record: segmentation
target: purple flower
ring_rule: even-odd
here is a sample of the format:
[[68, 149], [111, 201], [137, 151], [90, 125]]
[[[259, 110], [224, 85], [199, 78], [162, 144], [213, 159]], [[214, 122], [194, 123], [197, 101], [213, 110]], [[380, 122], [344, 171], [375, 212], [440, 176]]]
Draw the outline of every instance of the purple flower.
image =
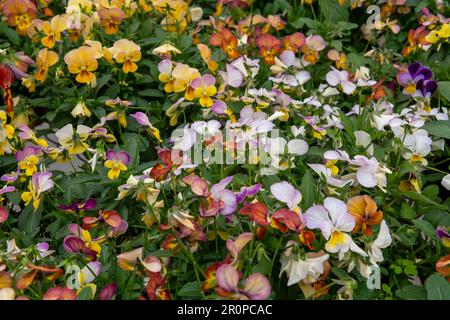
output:
[[235, 194], [231, 191], [225, 189], [229, 183], [233, 180], [233, 176], [225, 178], [218, 183], [213, 185], [211, 188], [211, 194], [212, 198], [220, 203], [220, 208], [219, 213], [223, 215], [229, 215], [233, 213], [236, 209], [237, 205], [237, 198]]
[[79, 202], [79, 201], [74, 202], [68, 205], [62, 205], [58, 206], [58, 208], [64, 211], [73, 211], [90, 210], [94, 209], [96, 205], [96, 200], [92, 198], [87, 199], [89, 200]]
[[239, 193], [236, 194], [236, 198], [238, 203], [240, 203], [247, 197], [251, 197], [253, 196], [261, 189], [262, 185], [258, 183], [249, 187], [242, 187]]
[[433, 75], [431, 70], [417, 62], [409, 65], [407, 70], [401, 71], [397, 74], [397, 81], [404, 87], [403, 92], [405, 95], [418, 96], [425, 98], [427, 98], [432, 95], [437, 88], [437, 82], [431, 79]]

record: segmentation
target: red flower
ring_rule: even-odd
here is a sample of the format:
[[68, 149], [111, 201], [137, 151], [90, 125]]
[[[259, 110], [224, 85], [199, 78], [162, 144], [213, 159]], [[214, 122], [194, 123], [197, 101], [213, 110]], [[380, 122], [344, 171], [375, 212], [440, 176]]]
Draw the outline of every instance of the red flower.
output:
[[239, 52], [237, 51], [238, 39], [233, 35], [229, 29], [224, 28], [220, 31], [212, 34], [209, 40], [209, 43], [214, 46], [220, 46], [227, 55], [229, 59], [233, 60], [239, 57]]
[[3, 65], [0, 65], [0, 87], [5, 91], [4, 100], [5, 103], [7, 107], [6, 110], [9, 113], [13, 113], [14, 109], [14, 106], [12, 96], [10, 89], [10, 88], [14, 81], [13, 73], [10, 69]]
[[266, 205], [261, 202], [257, 202], [252, 204], [244, 203], [244, 207], [239, 210], [240, 215], [245, 215], [250, 216], [252, 220], [261, 225], [268, 225], [269, 223], [267, 218], [268, 214], [268, 210]]

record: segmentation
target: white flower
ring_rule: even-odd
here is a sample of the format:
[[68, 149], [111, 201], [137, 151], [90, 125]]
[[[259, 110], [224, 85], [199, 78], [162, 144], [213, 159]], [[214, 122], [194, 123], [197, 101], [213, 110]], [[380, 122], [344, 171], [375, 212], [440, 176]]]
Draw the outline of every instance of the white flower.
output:
[[448, 190], [450, 190], [450, 174], [447, 174], [442, 180], [441, 182], [442, 186]]
[[390, 234], [389, 229], [384, 219], [381, 223], [379, 232], [377, 237], [370, 247], [370, 249], [368, 252], [370, 259], [371, 263], [375, 265], [378, 263], [376, 262], [382, 262], [384, 259], [381, 248], [382, 249], [386, 248], [392, 243], [392, 239]]
[[385, 192], [385, 188], [387, 184], [387, 179], [385, 174], [387, 173], [391, 174], [392, 172], [387, 167], [381, 166], [375, 157], [369, 159], [364, 156], [358, 155], [353, 158], [355, 159], [349, 161], [350, 164], [358, 167], [356, 175], [357, 180], [361, 185], [365, 187], [370, 188], [377, 186], [383, 191]]
[[428, 132], [422, 129], [418, 129], [412, 134], [407, 134], [404, 138], [403, 144], [406, 149], [402, 154], [405, 159], [415, 162], [419, 162], [426, 166], [428, 162], [424, 157], [428, 155], [431, 151], [432, 139], [428, 136]]
[[357, 87], [355, 84], [348, 80], [349, 75], [347, 71], [340, 71], [332, 67], [333, 71], [328, 72], [326, 76], [326, 79], [329, 85], [335, 87], [339, 85], [341, 86], [343, 91], [348, 95], [352, 94], [356, 88]]
[[351, 237], [347, 232], [351, 232], [353, 230], [355, 223], [354, 217], [348, 213], [346, 204], [342, 201], [335, 198], [329, 197], [324, 200], [324, 206], [318, 205], [312, 207], [307, 210], [304, 216], [306, 222], [306, 226], [310, 229], [320, 229], [327, 242], [325, 246], [325, 250], [331, 253], [339, 253], [339, 260], [343, 260], [344, 254], [350, 250], [359, 254], [362, 256], [367, 256], [367, 254], [355, 244]]
[[353, 179], [349, 178], [352, 176], [348, 176], [347, 179], [340, 179], [336, 177], [333, 176], [330, 168], [328, 168], [321, 164], [308, 164], [308, 166], [314, 170], [318, 175], [325, 178], [326, 183], [332, 186], [340, 188], [348, 184], [353, 184]]
[[301, 201], [302, 197], [301, 193], [297, 190], [289, 183], [285, 181], [281, 181], [283, 182], [276, 183], [271, 186], [270, 189], [271, 192], [274, 197], [281, 202], [285, 203], [288, 207], [290, 209], [294, 211], [299, 212], [300, 210], [298, 205]]
[[306, 283], [312, 283], [316, 281], [323, 274], [324, 270], [324, 263], [328, 260], [329, 256], [328, 253], [318, 257], [306, 257], [305, 260], [296, 260], [292, 255], [283, 261], [282, 267], [280, 272], [280, 276], [285, 271], [288, 277], [288, 281], [287, 285], [290, 286], [298, 283], [302, 281]]

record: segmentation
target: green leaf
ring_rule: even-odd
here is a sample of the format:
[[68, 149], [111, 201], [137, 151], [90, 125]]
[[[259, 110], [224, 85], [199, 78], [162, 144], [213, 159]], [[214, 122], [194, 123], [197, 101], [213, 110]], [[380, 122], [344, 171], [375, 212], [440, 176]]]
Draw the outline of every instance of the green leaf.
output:
[[19, 46], [20, 44], [20, 38], [17, 32], [13, 29], [8, 27], [6, 24], [2, 23], [0, 25], [0, 30], [14, 45]]
[[435, 207], [445, 211], [450, 212], [449, 208], [434, 201], [419, 193], [413, 192], [404, 192], [402, 193], [397, 193], [401, 196], [405, 196], [413, 200], [419, 201]]
[[42, 215], [41, 214], [42, 210], [40, 206], [35, 212], [31, 202], [30, 204], [29, 204], [29, 205], [25, 207], [21, 213], [18, 219], [19, 228], [29, 234], [36, 232], [39, 226]]
[[339, 5], [338, 1], [323, 0], [319, 0], [319, 3], [320, 9], [325, 19], [325, 21], [332, 23], [336, 23], [340, 21], [348, 21], [349, 15], [347, 8], [347, 6], [343, 6]]
[[88, 286], [82, 288], [80, 292], [79, 292], [77, 296], [77, 300], [91, 300], [95, 294], [92, 287]]
[[139, 94], [139, 95], [147, 97], [164, 97], [164, 95], [160, 90], [156, 89], [153, 89], [149, 88], [151, 89], [146, 89], [138, 92]]
[[[438, 121], [432, 121], [425, 124], [422, 128], [424, 129], [430, 134], [437, 137], [443, 138], [450, 139], [450, 120], [442, 120]], [[450, 91], [450, 87], [448, 90]]]
[[425, 286], [427, 293], [428, 300], [450, 300], [450, 285], [447, 281], [447, 280], [440, 276], [436, 274], [434, 274], [427, 278], [425, 282]]
[[198, 299], [201, 298], [201, 290], [197, 281], [193, 281], [193, 282], [186, 283], [178, 292], [178, 295], [182, 297], [186, 297], [194, 299]]
[[302, 195], [302, 204], [303, 209], [306, 209], [310, 207], [314, 204], [315, 200], [316, 186], [315, 181], [310, 171], [308, 170], [307, 170], [304, 175], [302, 179], [300, 187], [300, 191]]
[[440, 81], [442, 82], [438, 82], [438, 90], [439, 94], [443, 97], [448, 101], [450, 102], [450, 81]]
[[410, 220], [414, 219], [416, 216], [416, 214], [414, 210], [406, 203], [402, 203], [400, 214], [403, 219]]
[[434, 240], [438, 241], [438, 239], [436, 235], [435, 229], [432, 224], [425, 220], [418, 220], [418, 219], [413, 221], [414, 225], [415, 225], [426, 235]]
[[131, 168], [132, 168], [139, 164], [140, 160], [139, 153], [138, 139], [140, 137], [135, 134], [131, 133], [127, 133], [123, 135], [126, 142], [125, 149], [129, 154], [131, 159], [129, 166]]
[[427, 292], [423, 286], [411, 285], [407, 285], [403, 287], [396, 291], [396, 295], [401, 299], [406, 300], [426, 300], [427, 298]]

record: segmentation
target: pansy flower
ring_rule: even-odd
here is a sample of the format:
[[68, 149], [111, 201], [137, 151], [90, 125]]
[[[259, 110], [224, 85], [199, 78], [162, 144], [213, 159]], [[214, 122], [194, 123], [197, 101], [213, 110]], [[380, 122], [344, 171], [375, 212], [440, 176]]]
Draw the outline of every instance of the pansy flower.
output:
[[83, 153], [88, 148], [88, 144], [85, 142], [89, 136], [92, 131], [92, 129], [86, 126], [82, 125], [77, 126], [75, 131], [72, 124], [68, 124], [57, 131], [55, 134], [61, 146], [68, 150], [70, 155]]
[[118, 63], [122, 63], [122, 69], [124, 73], [130, 73], [136, 72], [138, 67], [136, 63], [141, 60], [141, 49], [139, 45], [130, 40], [122, 39], [115, 42], [113, 46], [110, 50], [114, 59]]
[[50, 288], [44, 293], [43, 300], [76, 300], [77, 297], [75, 291], [71, 289], [63, 287], [57, 286]]
[[233, 60], [239, 57], [240, 54], [237, 49], [238, 43], [238, 39], [233, 35], [229, 29], [224, 28], [211, 35], [210, 40], [209, 38], [209, 43], [213, 46], [221, 47], [222, 49], [227, 55], [230, 60]]
[[431, 69], [423, 66], [419, 63], [415, 62], [406, 69], [401, 70], [397, 75], [397, 81], [404, 87], [403, 92], [404, 94], [414, 96], [428, 97], [432, 95], [437, 88], [437, 82], [431, 79], [433, 75]]
[[98, 62], [96, 58], [95, 50], [91, 47], [87, 46], [82, 46], [78, 48], [70, 51], [65, 55], [64, 60], [68, 67], [69, 72], [76, 75], [77, 82], [81, 83], [94, 84], [96, 79], [96, 75], [92, 72], [98, 69]]
[[124, 12], [119, 8], [114, 7], [110, 8], [101, 7], [97, 12], [99, 17], [100, 17], [100, 22], [101, 24], [105, 30], [106, 34], [111, 35], [115, 34], [119, 31], [119, 27], [121, 23], [125, 18], [126, 16]]
[[[0, 88], [2, 88], [5, 94], [4, 95], [3, 99], [6, 106], [6, 112], [11, 115], [14, 111], [14, 106], [12, 94], [10, 88], [14, 82], [14, 78], [13, 74], [11, 70], [5, 66], [0, 64]], [[3, 123], [3, 119], [1, 119], [2, 121]]]
[[355, 224], [353, 232], [357, 232], [361, 229], [363, 234], [369, 236], [373, 236], [372, 226], [381, 223], [383, 216], [382, 211], [378, 210], [376, 202], [373, 199], [366, 195], [361, 196], [357, 196], [350, 199], [347, 203], [348, 211], [355, 219]]
[[87, 199], [89, 200], [83, 201], [76, 201], [68, 205], [59, 205], [58, 208], [66, 212], [74, 212], [88, 210], [93, 210], [96, 206], [96, 200], [92, 198]]
[[43, 82], [46, 80], [48, 73], [50, 67], [56, 64], [59, 60], [58, 54], [56, 52], [49, 50], [46, 48], [40, 50], [38, 54], [36, 59], [37, 65], [37, 70], [34, 77], [37, 81]]
[[108, 177], [112, 180], [117, 179], [122, 171], [126, 171], [127, 169], [127, 165], [130, 163], [131, 159], [129, 153], [125, 151], [121, 151], [117, 152], [113, 150], [109, 150], [106, 154], [106, 158], [105, 165], [106, 168], [110, 169], [108, 172]]
[[17, 151], [15, 156], [18, 163], [20, 169], [25, 170], [25, 174], [28, 176], [32, 176], [36, 171], [37, 173], [37, 165], [39, 161], [39, 156], [43, 154], [40, 147], [31, 146], [27, 146], [22, 150]]
[[[22, 141], [24, 141], [30, 140], [34, 143], [47, 149], [48, 145], [47, 141], [43, 138], [37, 138], [36, 135], [33, 130], [26, 125], [22, 125], [17, 128], [20, 130], [18, 136]], [[1, 110], [0, 112], [0, 117], [1, 115]]]
[[217, 89], [214, 85], [216, 80], [213, 75], [207, 74], [201, 77], [197, 78], [192, 81], [191, 86], [194, 90], [194, 97], [199, 98], [199, 102], [202, 107], [210, 107], [215, 103], [211, 97], [217, 93]]
[[23, 192], [21, 197], [27, 206], [33, 200], [33, 208], [36, 210], [39, 206], [42, 200], [43, 194], [44, 193], [52, 189], [55, 183], [51, 180], [52, 174], [51, 172], [37, 172], [39, 173], [34, 173], [28, 187], [28, 191]]
[[63, 243], [64, 248], [66, 252], [74, 254], [79, 253], [84, 254], [88, 260], [96, 260], [98, 255], [100, 255], [101, 251], [101, 241], [105, 239], [92, 239], [91, 235], [88, 230], [85, 230], [75, 224], [70, 224], [68, 227], [70, 234], [64, 238]]
[[160, 135], [160, 133], [158, 129], [152, 125], [148, 117], [145, 113], [141, 112], [136, 112], [136, 113], [129, 115], [132, 117], [141, 125], [147, 128], [151, 135], [155, 137], [159, 142], [162, 142]]
[[50, 49], [54, 47], [56, 42], [61, 41], [61, 34], [67, 27], [67, 17], [58, 15], [53, 17], [50, 21], [44, 21], [41, 26], [42, 32], [44, 35], [41, 40], [42, 45], [43, 45]]
[[305, 39], [305, 43], [301, 48], [302, 53], [303, 51], [303, 60], [311, 64], [315, 64], [319, 57], [319, 52], [325, 49], [326, 45], [325, 41], [321, 36], [317, 35], [310, 35]]
[[255, 273], [249, 276], [244, 282], [243, 288], [238, 288], [240, 277], [239, 272], [232, 266], [228, 264], [224, 264], [219, 267], [216, 272], [216, 278], [218, 286], [216, 289], [216, 293], [220, 296], [235, 300], [264, 300], [268, 298], [271, 292], [271, 286], [267, 278], [260, 273]]
[[325, 246], [326, 251], [333, 253], [339, 253], [339, 260], [342, 260], [346, 252], [351, 251], [355, 252], [362, 256], [367, 256], [367, 254], [358, 247], [347, 232], [351, 232], [354, 228], [355, 224], [355, 220], [353, 216], [349, 214], [346, 203], [336, 198], [329, 197], [324, 200], [324, 205], [316, 205], [308, 209], [305, 214], [306, 226], [311, 229], [320, 229], [327, 242]]
[[269, 65], [273, 65], [275, 57], [280, 54], [281, 46], [281, 41], [277, 38], [269, 34], [262, 34], [256, 38], [256, 44], [259, 50], [259, 53], [265, 63]]
[[285, 50], [289, 50], [295, 53], [297, 53], [300, 48], [305, 44], [305, 37], [303, 33], [299, 32], [298, 32], [293, 33], [293, 34], [285, 36], [282, 41], [283, 46]]
[[19, 35], [25, 35], [29, 26], [30, 26], [32, 20], [36, 18], [37, 14], [37, 9], [35, 5], [32, 1], [28, 0], [8, 0], [3, 2], [1, 8], [4, 15], [7, 19], [8, 25], [16, 27], [16, 30]]

